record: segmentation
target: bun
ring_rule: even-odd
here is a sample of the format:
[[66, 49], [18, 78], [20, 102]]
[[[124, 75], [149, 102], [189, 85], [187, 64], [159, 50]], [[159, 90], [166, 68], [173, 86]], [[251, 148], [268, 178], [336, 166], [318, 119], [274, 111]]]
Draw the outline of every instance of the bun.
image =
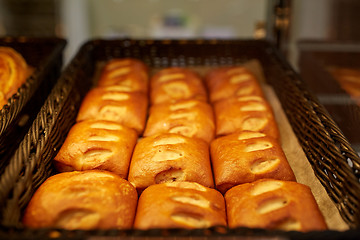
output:
[[137, 201], [137, 192], [130, 183], [118, 176], [109, 172], [92, 170], [94, 171], [71, 172], [61, 173], [48, 178], [39, 188], [33, 196], [25, 211], [23, 222], [25, 226], [32, 228], [45, 228], [52, 227], [72, 230], [77, 229], [89, 230], [90, 229], [109, 229], [116, 228], [127, 229], [132, 227], [136, 209]]
[[233, 67], [227, 67], [217, 68], [212, 70], [207, 74], [205, 78], [209, 92], [210, 101], [213, 102], [233, 97], [248, 96], [255, 96], [264, 97], [263, 92], [259, 83], [255, 76], [248, 70], [244, 67], [237, 66]]
[[263, 178], [270, 178], [284, 180], [295, 181], [295, 177], [293, 172], [278, 141], [262, 133], [254, 132], [242, 132], [218, 138], [212, 142], [210, 146], [211, 156], [216, 187], [220, 192], [224, 193], [233, 186], [254, 181]]
[[198, 138], [210, 143], [213, 139], [215, 134], [215, 126], [212, 108], [208, 103], [197, 100], [181, 100], [171, 104], [165, 103], [155, 105], [151, 107], [149, 116], [144, 133], [144, 136], [150, 136], [162, 133], [176, 133], [184, 136]]
[[151, 90], [150, 97], [152, 105], [157, 104], [164, 103], [164, 102], [168, 103], [180, 100], [191, 99], [195, 99], [207, 102], [207, 93], [204, 84], [199, 76], [194, 72], [188, 69], [182, 68], [177, 68], [168, 68], [161, 70], [154, 75], [151, 79]]
[[107, 62], [102, 71], [98, 84], [99, 87], [110, 86], [118, 85], [118, 89], [125, 92], [139, 92], [148, 93], [148, 87], [149, 77], [148, 73], [149, 71], [147, 66], [141, 61], [136, 59], [128, 58], [122, 59], [113, 59]]
[[225, 198], [227, 211], [228, 223], [230, 228], [241, 227], [276, 229], [289, 231], [293, 230], [302, 231], [326, 230], [327, 226], [314, 198], [309, 187], [295, 182], [291, 182], [266, 179], [262, 179], [255, 182], [237, 186], [231, 189], [226, 193]]
[[118, 91], [118, 86], [111, 86], [109, 87], [100, 87], [90, 90], [83, 100], [77, 117], [77, 121], [82, 121], [92, 119], [105, 120], [119, 123], [136, 130], [138, 134], [141, 134], [144, 130], [147, 113], [148, 100], [145, 94], [137, 92], [124, 92]]
[[175, 182], [153, 185], [147, 188], [140, 196], [134, 226], [134, 228], [139, 229], [166, 228], [207, 228], [213, 226], [226, 226], [226, 216], [224, 198], [220, 193], [213, 189], [207, 188], [197, 183], [189, 182]]
[[207, 143], [199, 139], [190, 138], [177, 134], [169, 134], [156, 135], [140, 139], [135, 147], [130, 166], [128, 180], [140, 191], [151, 185], [167, 182], [180, 181], [186, 181], [197, 182], [207, 187], [212, 187], [214, 186], [209, 156], [209, 148]]
[[7, 103], [8, 99], [12, 97], [12, 95], [16, 93], [21, 86], [23, 84], [33, 71], [33, 69], [27, 65], [25, 60], [20, 53], [9, 47], [0, 47], [0, 109]]
[[54, 163], [58, 171], [62, 172], [67, 171], [100, 169], [110, 171], [119, 175], [124, 178], [127, 177], [129, 165], [133, 149], [137, 140], [137, 134], [135, 130], [128, 128], [117, 123], [101, 120], [87, 120], [75, 124], [70, 130], [66, 139], [54, 160]]
[[332, 67], [327, 70], [332, 74], [332, 75], [336, 81], [340, 84], [341, 88], [344, 89], [357, 104], [360, 105], [360, 70], [356, 69], [346, 68], [336, 67]]
[[214, 109], [216, 126], [216, 136], [226, 135], [237, 132], [244, 131], [253, 131], [260, 132], [279, 140], [279, 131], [271, 107], [265, 99], [257, 96], [246, 96], [242, 97], [235, 97], [218, 101], [213, 105]]

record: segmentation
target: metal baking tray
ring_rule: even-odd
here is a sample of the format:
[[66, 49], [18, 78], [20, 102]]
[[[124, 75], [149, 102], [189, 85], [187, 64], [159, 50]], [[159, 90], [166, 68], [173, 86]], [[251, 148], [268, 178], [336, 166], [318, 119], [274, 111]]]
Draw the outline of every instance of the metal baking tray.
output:
[[[90, 40], [84, 44], [63, 72], [60, 78], [16, 152], [0, 178], [1, 234], [15, 238], [55, 238], [94, 239], [102, 237], [106, 239], [118, 238], [131, 239], [144, 239], [148, 237], [157, 237], [161, 239], [219, 238], [260, 239], [266, 238], [273, 239], [346, 239], [360, 236], [360, 231], [355, 229], [360, 228], [359, 198], [360, 192], [359, 173], [360, 159], [347, 140], [324, 108], [313, 95], [309, 93], [303, 81], [271, 43], [261, 40], [133, 40], [129, 39], [109, 40]], [[243, 228], [232, 229], [215, 227], [208, 229], [186, 230], [182, 229], [141, 231], [137, 230], [113, 230], [71, 231], [55, 229], [44, 229], [32, 230], [23, 227], [21, 223], [22, 213], [34, 192], [45, 179], [55, 173], [52, 160], [64, 141], [67, 133], [74, 123], [81, 101], [92, 86], [97, 64], [116, 57], [131, 57], [140, 59], [153, 68], [160, 68], [174, 66], [207, 66], [211, 67], [226, 65], [240, 64], [254, 58], [260, 60], [268, 84], [272, 86], [293, 129], [317, 177], [338, 209], [342, 217], [352, 230], [342, 232], [328, 231], [303, 233]]]
[[15, 37], [4, 37], [0, 39], [0, 46], [4, 46], [11, 47], [20, 53], [25, 59], [30, 66], [34, 68], [34, 72], [27, 80], [9, 100], [7, 104], [0, 110], [0, 174], [3, 170], [3, 167], [8, 163], [9, 159], [15, 151], [27, 132], [32, 123], [51, 90], [54, 86], [61, 73], [62, 61], [63, 57], [62, 54], [66, 43], [65, 39], [53, 38]]

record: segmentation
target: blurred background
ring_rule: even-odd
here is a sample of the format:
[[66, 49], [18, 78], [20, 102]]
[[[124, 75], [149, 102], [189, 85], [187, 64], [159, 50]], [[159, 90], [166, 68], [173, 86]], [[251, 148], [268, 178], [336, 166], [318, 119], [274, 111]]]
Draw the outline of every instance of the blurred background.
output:
[[358, 14], [360, 6], [360, 1], [352, 0], [230, 0], [100, 0], [0, 0], [0, 35], [55, 36], [66, 38], [68, 42], [66, 53], [66, 59], [70, 58], [84, 41], [94, 38], [117, 38], [121, 37], [138, 38], [223, 38], [227, 39], [236, 38], [265, 38], [277, 41], [296, 69], [298, 55], [296, 43], [301, 39], [332, 40], [336, 39], [343, 40], [359, 40], [360, 31], [353, 31], [359, 19]]

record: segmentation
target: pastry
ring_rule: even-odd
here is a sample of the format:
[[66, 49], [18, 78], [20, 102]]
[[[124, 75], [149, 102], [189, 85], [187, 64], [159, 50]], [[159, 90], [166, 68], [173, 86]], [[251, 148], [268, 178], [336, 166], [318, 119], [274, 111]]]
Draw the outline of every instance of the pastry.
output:
[[224, 67], [216, 68], [212, 70], [207, 74], [205, 78], [209, 92], [209, 97], [211, 102], [215, 102], [220, 100], [229, 98], [233, 97], [248, 96], [257, 96], [264, 97], [262, 89], [256, 77], [249, 70], [244, 67], [238, 66], [232, 67]]
[[289, 231], [317, 231], [326, 230], [327, 226], [309, 187], [299, 183], [294, 182], [266, 179], [262, 179], [255, 182], [236, 186], [229, 190], [225, 195], [226, 206], [227, 210], [228, 224], [230, 228], [241, 227], [275, 229]]
[[237, 132], [244, 131], [244, 130], [261, 132], [276, 139], [280, 139], [278, 127], [271, 108], [271, 107], [265, 99], [258, 96], [246, 96], [242, 97], [235, 97], [218, 101], [213, 104], [216, 124], [216, 136], [226, 135]]
[[161, 133], [177, 133], [189, 137], [199, 138], [209, 143], [214, 138], [215, 132], [215, 126], [212, 107], [208, 103], [197, 100], [181, 100], [174, 103], [164, 103], [155, 105], [150, 108], [149, 116], [144, 133], [144, 137], [155, 135]]
[[43, 183], [35, 193], [29, 203], [24, 213], [23, 222], [25, 226], [32, 228], [58, 228], [71, 230], [78, 229], [88, 230], [93, 229], [128, 229], [132, 227], [136, 209], [138, 196], [134, 187], [128, 182], [117, 175], [104, 171], [93, 170], [89, 171], [60, 173], [49, 178]]
[[139, 135], [144, 131], [147, 112], [148, 100], [145, 94], [137, 92], [122, 92], [117, 90], [117, 86], [110, 86], [108, 87], [98, 87], [89, 91], [82, 102], [77, 118], [77, 121], [82, 121], [91, 119], [106, 120], [119, 123], [136, 130]]
[[233, 186], [241, 184], [255, 181], [262, 178], [270, 178], [282, 180], [294, 181], [296, 180], [294, 174], [278, 141], [262, 133], [245, 131], [244, 132], [232, 134], [230, 135], [218, 138], [211, 143], [210, 147], [212, 163], [216, 187], [220, 192], [224, 193]]
[[59, 172], [78, 170], [78, 171], [85, 170], [100, 169], [110, 171], [119, 175], [123, 178], [127, 177], [129, 165], [133, 149], [137, 140], [137, 135], [136, 131], [117, 123], [103, 120], [87, 120], [75, 124], [70, 130], [64, 143], [54, 159], [55, 166]]
[[7, 103], [8, 99], [12, 97], [12, 95], [16, 93], [21, 85], [25, 83], [26, 79], [30, 76], [33, 70], [30, 66], [28, 66], [25, 60], [22, 55], [12, 48], [8, 47], [0, 47], [0, 109]]
[[128, 58], [122, 58], [120, 59], [116, 58], [107, 62], [103, 68], [98, 82], [98, 86], [117, 86], [118, 91], [129, 92], [140, 92], [147, 93], [148, 91], [149, 73], [148, 67], [141, 61], [136, 59]]
[[177, 134], [166, 133], [152, 136], [140, 139], [135, 147], [130, 166], [128, 179], [140, 192], [150, 185], [167, 182], [180, 181], [186, 181], [197, 182], [207, 187], [214, 187], [209, 155], [209, 147], [207, 143], [199, 139], [190, 138]]
[[203, 101], [207, 101], [207, 93], [203, 82], [199, 75], [189, 69], [173, 67], [174, 68], [169, 68], [163, 69], [158, 72], [152, 77], [150, 82], [151, 86], [150, 99], [152, 105], [162, 103], [168, 103], [180, 100], [191, 99], [197, 99]]
[[222, 195], [217, 191], [213, 189], [205, 187], [197, 183], [191, 182], [173, 182], [154, 185], [147, 188], [140, 196], [134, 226], [135, 229], [170, 228], [184, 228], [188, 229], [197, 228], [207, 228], [213, 226], [226, 226], [226, 215], [224, 199]]

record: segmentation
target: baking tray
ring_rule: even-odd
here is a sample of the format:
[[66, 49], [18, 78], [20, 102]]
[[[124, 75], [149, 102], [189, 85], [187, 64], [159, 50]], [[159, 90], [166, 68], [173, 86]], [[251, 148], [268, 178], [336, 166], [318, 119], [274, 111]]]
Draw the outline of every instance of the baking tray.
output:
[[299, 66], [301, 75], [308, 87], [324, 106], [347, 138], [356, 152], [360, 155], [360, 106], [351, 97], [346, 91], [342, 89], [338, 81], [326, 70], [330, 67], [335, 67], [348, 68], [360, 70], [360, 42], [355, 42], [323, 41], [303, 40], [298, 43], [300, 54]]
[[30, 66], [34, 68], [34, 72], [10, 99], [6, 105], [1, 109], [0, 114], [0, 174], [9, 159], [16, 149], [31, 125], [37, 114], [60, 75], [62, 64], [62, 53], [66, 43], [65, 39], [53, 38], [14, 37], [4, 37], [0, 39], [0, 46], [4, 46], [11, 47], [20, 53], [25, 59]]
[[[48, 98], [0, 179], [1, 232], [7, 237], [22, 238], [54, 238], [95, 239], [100, 236], [109, 239], [119, 237], [126, 239], [144, 239], [148, 237], [169, 238], [218, 238], [231, 237], [247, 239], [273, 238], [278, 239], [350, 239], [360, 236], [360, 231], [355, 229], [360, 227], [359, 200], [360, 187], [359, 178], [359, 157], [324, 108], [313, 95], [309, 93], [302, 80], [278, 52], [270, 42], [255, 40], [133, 40], [128, 39], [116, 40], [99, 40], [90, 41], [84, 44], [63, 72], [57, 84]], [[216, 228], [193, 230], [151, 230], [145, 231], [135, 230], [71, 231], [51, 229], [30, 230], [22, 227], [20, 220], [22, 213], [34, 192], [45, 179], [55, 173], [52, 160], [64, 141], [67, 133], [74, 123], [81, 101], [94, 83], [94, 75], [98, 64], [115, 57], [131, 57], [140, 59], [153, 68], [160, 68], [172, 66], [207, 66], [212, 67], [225, 65], [240, 64], [255, 58], [261, 62], [267, 82], [273, 87], [285, 113], [316, 175], [337, 207], [341, 215], [352, 230], [342, 232], [330, 231], [304, 233], [296, 232], [271, 231], [260, 229], [238, 228], [239, 229]]]

